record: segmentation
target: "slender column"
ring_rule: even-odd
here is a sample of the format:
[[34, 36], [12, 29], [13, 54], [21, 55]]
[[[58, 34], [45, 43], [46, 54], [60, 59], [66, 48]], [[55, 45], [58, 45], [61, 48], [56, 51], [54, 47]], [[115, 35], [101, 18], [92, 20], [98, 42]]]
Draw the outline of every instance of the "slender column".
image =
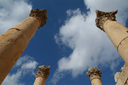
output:
[[37, 70], [36, 77], [34, 84], [35, 85], [45, 85], [45, 84], [47, 77], [48, 79], [49, 73], [50, 66], [46, 66], [42, 65], [44, 66], [39, 66]]
[[38, 28], [43, 26], [46, 22], [47, 18], [46, 14], [47, 12], [47, 10], [43, 9], [44, 10], [35, 9], [37, 10], [31, 10], [30, 16], [21, 22], [10, 29], [6, 32], [0, 36], [0, 85], [1, 85], [1, 84], [14, 65], [23, 52], [27, 46], [32, 37], [35, 33]]
[[100, 79], [101, 75], [101, 71], [97, 68], [96, 67], [92, 68], [89, 68], [87, 73], [86, 73], [90, 80], [92, 85], [102, 85], [101, 78]]
[[117, 12], [117, 10], [110, 12], [103, 12], [96, 10], [97, 15], [96, 22], [97, 27], [98, 27], [106, 33], [112, 42], [119, 53], [127, 65], [128, 65], [128, 29], [124, 26], [121, 24], [117, 22], [115, 18], [116, 18], [115, 15]]

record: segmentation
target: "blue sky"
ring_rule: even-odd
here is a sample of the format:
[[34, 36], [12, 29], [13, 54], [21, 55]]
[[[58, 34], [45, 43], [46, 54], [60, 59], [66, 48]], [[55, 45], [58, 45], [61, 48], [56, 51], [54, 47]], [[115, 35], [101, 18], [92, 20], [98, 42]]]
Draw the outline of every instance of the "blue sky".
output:
[[128, 5], [127, 7], [128, 0], [90, 0], [0, 0], [0, 35], [5, 32], [12, 27], [29, 16], [30, 9], [37, 9], [35, 8], [43, 9], [47, 9], [47, 15], [48, 19], [45, 25], [39, 29], [37, 31], [29, 43], [27, 47], [9, 74], [4, 81], [2, 85], [31, 85], [34, 83], [36, 70], [40, 65], [50, 65], [51, 67], [50, 71], [50, 75], [47, 80], [45, 85], [91, 85], [89, 78], [86, 75], [88, 68], [96, 66], [102, 71], [102, 77], [101, 77], [103, 85], [115, 85], [114, 76], [115, 72], [119, 72], [124, 63], [113, 45], [105, 33], [95, 26], [95, 21], [96, 15], [95, 10], [98, 9], [104, 11], [112, 11], [118, 9], [117, 17], [117, 21], [128, 27]]

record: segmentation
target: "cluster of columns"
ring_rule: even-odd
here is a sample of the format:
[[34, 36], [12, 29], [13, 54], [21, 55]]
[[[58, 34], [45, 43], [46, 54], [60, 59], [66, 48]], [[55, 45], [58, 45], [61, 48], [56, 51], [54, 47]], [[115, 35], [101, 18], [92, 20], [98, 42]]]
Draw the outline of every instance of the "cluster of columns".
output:
[[[47, 12], [45, 9], [41, 10], [37, 9], [35, 10], [31, 10], [30, 16], [21, 22], [10, 29], [6, 32], [0, 36], [0, 76], [0, 84], [1, 84], [14, 65], [25, 49], [38, 28], [44, 26], [42, 25], [46, 24], [47, 16], [46, 17]], [[117, 72], [115, 75], [115, 80], [117, 84], [118, 85], [128, 85], [128, 45], [128, 29], [124, 26], [116, 21], [116, 19], [115, 15], [117, 12], [117, 10], [110, 12], [104, 12], [96, 10], [97, 17], [96, 20], [96, 26], [98, 27], [106, 33], [110, 39], [121, 56], [125, 62], [125, 64], [123, 68], [122, 66], [121, 72]], [[37, 68], [36, 78], [34, 84], [35, 85], [45, 85], [45, 84], [47, 77], [48, 79], [50, 66], [46, 66], [42, 65], [44, 66], [39, 66], [38, 70]], [[90, 68], [87, 73], [87, 75], [91, 81], [92, 85], [102, 85], [101, 78], [101, 72], [98, 68], [94, 67], [95, 68]]]
[[118, 22], [117, 23], [115, 14], [117, 14], [117, 10], [110, 12], [104, 12], [97, 10], [96, 11], [97, 16], [96, 21], [96, 26], [98, 27], [106, 33], [109, 38], [112, 42], [115, 47], [121, 56], [124, 61], [125, 61], [125, 65], [122, 67], [121, 72], [117, 72], [115, 75], [115, 79], [116, 85], [128, 85], [128, 28], [127, 28]]
[[29, 42], [35, 33], [38, 28], [44, 26], [42, 25], [46, 24], [47, 17], [46, 13], [47, 15], [47, 10], [43, 9], [44, 10], [35, 9], [37, 10], [31, 10], [31, 11], [28, 18], [27, 18], [18, 24], [11, 28], [6, 32], [0, 36], [0, 85], [1, 85], [1, 84], [12, 68], [16, 62], [23, 52], [27, 46]]

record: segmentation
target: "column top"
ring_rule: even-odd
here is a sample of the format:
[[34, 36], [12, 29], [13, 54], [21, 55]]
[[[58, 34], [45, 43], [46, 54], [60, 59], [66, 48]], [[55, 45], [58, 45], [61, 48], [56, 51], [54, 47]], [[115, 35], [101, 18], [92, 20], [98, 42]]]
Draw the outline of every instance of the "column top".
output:
[[49, 74], [50, 66], [48, 66], [42, 65], [44, 66], [39, 66], [37, 70], [36, 77], [42, 77], [46, 79], [48, 78]]
[[36, 10], [32, 9], [29, 15], [30, 17], [34, 17], [38, 19], [40, 22], [41, 23], [40, 26], [41, 28], [45, 23], [46, 25], [47, 15], [47, 10], [43, 9], [41, 10], [40, 11], [37, 7]]
[[96, 22], [96, 26], [102, 30], [104, 31], [103, 26], [103, 25], [107, 20], [116, 21], [116, 18], [115, 14], [117, 14], [118, 10], [116, 10], [109, 12], [104, 12], [102, 11], [96, 10], [96, 14], [97, 16], [95, 22]]
[[101, 76], [101, 72], [100, 69], [99, 69], [95, 67], [91, 68], [89, 68], [87, 73], [86, 74], [89, 78], [91, 80], [99, 78], [99, 80]]

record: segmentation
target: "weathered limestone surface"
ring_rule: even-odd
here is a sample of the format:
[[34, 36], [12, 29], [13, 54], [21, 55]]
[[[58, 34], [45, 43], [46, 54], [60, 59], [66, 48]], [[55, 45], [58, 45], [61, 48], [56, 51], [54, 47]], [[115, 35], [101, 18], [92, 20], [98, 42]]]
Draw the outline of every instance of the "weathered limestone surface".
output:
[[104, 31], [105, 31], [105, 32], [108, 36], [114, 45], [115, 47], [118, 51], [121, 56], [127, 65], [128, 65], [128, 29], [124, 26], [121, 24], [117, 22], [115, 18], [116, 18], [115, 15], [117, 13], [117, 9], [116, 11], [110, 12], [106, 12], [96, 11], [97, 15], [96, 22], [97, 27], [98, 27]]
[[124, 65], [125, 66], [121, 68], [121, 72], [117, 72], [115, 75], [115, 79], [116, 85], [128, 85], [128, 66]]
[[49, 74], [50, 66], [46, 66], [42, 65], [44, 66], [39, 66], [37, 70], [36, 77], [34, 84], [35, 85], [45, 85], [46, 79], [48, 78]]
[[90, 80], [91, 80], [91, 84], [94, 85], [102, 85], [101, 78], [100, 79], [101, 75], [101, 71], [97, 68], [96, 67], [92, 68], [89, 68], [87, 73], [86, 73]]
[[30, 14], [30, 17], [29, 17], [13, 27], [6, 32], [0, 36], [0, 85], [1, 85], [1, 84], [14, 65], [23, 52], [27, 46], [29, 42], [35, 33], [38, 28], [42, 26], [46, 23], [47, 17], [46, 15], [47, 11], [45, 10], [41, 10], [35, 9], [37, 10], [32, 10]]
[[96, 23], [97, 27], [98, 27], [106, 33], [112, 42], [119, 53], [125, 62], [126, 64], [122, 67], [121, 71], [123, 72], [118, 72], [115, 74], [115, 81], [117, 84], [115, 85], [128, 85], [128, 29], [124, 26], [121, 24], [117, 22], [115, 18], [116, 18], [115, 15], [117, 12], [117, 10], [112, 12], [102, 12], [97, 10], [96, 12], [97, 14]]

